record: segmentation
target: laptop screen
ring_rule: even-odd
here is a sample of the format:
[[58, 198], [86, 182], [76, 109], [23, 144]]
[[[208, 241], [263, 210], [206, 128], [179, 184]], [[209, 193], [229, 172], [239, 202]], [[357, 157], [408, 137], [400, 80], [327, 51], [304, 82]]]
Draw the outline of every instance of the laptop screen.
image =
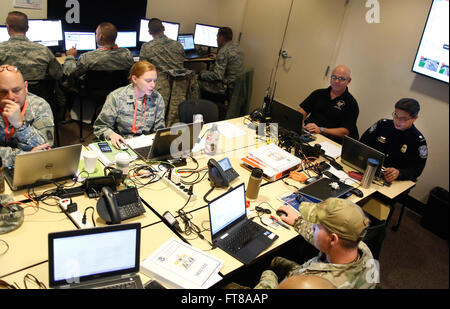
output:
[[78, 50], [95, 50], [96, 48], [96, 37], [95, 32], [66, 32], [64, 33], [65, 37], [65, 48], [66, 50], [70, 49], [74, 47]]
[[241, 217], [246, 215], [245, 191], [244, 182], [242, 184], [236, 187], [232, 190], [222, 195], [209, 203], [209, 207], [211, 230], [212, 236], [218, 233], [228, 226]]
[[49, 233], [49, 278], [51, 286], [55, 286], [81, 283], [91, 279], [103, 278], [121, 274], [125, 274], [139, 271], [140, 254], [140, 223], [110, 226], [54, 233]]
[[302, 126], [303, 114], [298, 111], [291, 108], [283, 104], [276, 101], [273, 101], [271, 105], [271, 122], [280, 124], [278, 125], [285, 129], [296, 133], [302, 136]]
[[194, 39], [193, 35], [191, 34], [180, 34], [178, 37], [178, 41], [182, 44], [185, 51], [194, 50], [195, 50]]

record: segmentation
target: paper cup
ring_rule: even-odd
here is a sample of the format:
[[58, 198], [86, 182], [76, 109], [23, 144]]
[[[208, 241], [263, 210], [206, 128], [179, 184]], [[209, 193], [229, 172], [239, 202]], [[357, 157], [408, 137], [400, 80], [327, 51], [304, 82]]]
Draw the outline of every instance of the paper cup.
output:
[[130, 163], [132, 159], [130, 155], [122, 152], [123, 153], [118, 153], [115, 157], [116, 163], [116, 167], [121, 170], [123, 174], [127, 174], [129, 170], [129, 163]]
[[92, 151], [88, 151], [83, 153], [84, 166], [84, 170], [89, 173], [93, 173], [95, 170], [97, 163], [98, 156], [96, 152]]

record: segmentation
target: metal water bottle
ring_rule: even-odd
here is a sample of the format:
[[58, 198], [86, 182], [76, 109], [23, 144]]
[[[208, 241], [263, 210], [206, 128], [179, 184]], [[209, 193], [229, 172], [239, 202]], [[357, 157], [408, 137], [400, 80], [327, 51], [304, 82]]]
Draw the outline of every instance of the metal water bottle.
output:
[[361, 187], [364, 188], [369, 188], [372, 182], [379, 163], [378, 161], [372, 158], [370, 158], [367, 160], [367, 164], [366, 169], [363, 176], [361, 180]]

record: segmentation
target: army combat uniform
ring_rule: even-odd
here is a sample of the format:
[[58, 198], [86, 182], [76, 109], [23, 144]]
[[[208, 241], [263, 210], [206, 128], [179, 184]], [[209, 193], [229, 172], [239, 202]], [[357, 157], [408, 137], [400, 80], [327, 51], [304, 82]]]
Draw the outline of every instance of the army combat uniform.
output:
[[152, 41], [144, 43], [140, 51], [140, 60], [145, 60], [153, 64], [157, 69], [158, 73], [164, 72], [170, 70], [176, 70], [184, 68], [184, 50], [182, 44], [176, 41], [169, 38], [165, 35], [155, 37]]
[[26, 96], [27, 107], [23, 119], [23, 126], [15, 130], [11, 137], [7, 141], [7, 137], [5, 133], [5, 128], [6, 126], [3, 117], [0, 117], [0, 154], [3, 160], [5, 166], [11, 166], [14, 164], [15, 156], [20, 153], [32, 150], [35, 147], [43, 144], [48, 143], [52, 146], [54, 142], [54, 123], [51, 109], [48, 103], [43, 99], [28, 92]]
[[425, 166], [428, 154], [428, 150], [426, 141], [424, 137], [417, 128], [413, 125], [408, 129], [404, 131], [398, 130], [395, 128], [393, 120], [381, 119], [367, 130], [362, 136], [360, 141], [369, 146], [378, 150], [386, 155], [384, 163], [384, 167], [392, 167], [399, 170], [398, 180], [410, 180], [415, 181], [421, 174]]
[[137, 110], [135, 123], [137, 128], [136, 133], [132, 132], [135, 108], [135, 100], [134, 87], [131, 83], [130, 85], [117, 89], [110, 93], [107, 98], [101, 112], [96, 120], [94, 124], [94, 133], [97, 138], [102, 139], [108, 139], [112, 133], [116, 133], [125, 138], [142, 134], [147, 135], [157, 130], [165, 127], [164, 114], [165, 109], [163, 100], [160, 94], [155, 89], [150, 96], [146, 97], [145, 108], [145, 120], [144, 122], [143, 104], [139, 101]]
[[244, 55], [238, 45], [239, 44], [229, 41], [218, 51], [213, 70], [201, 72], [199, 76], [199, 83], [200, 89], [216, 94], [225, 94], [227, 88], [233, 88], [236, 78], [244, 72], [243, 69]]

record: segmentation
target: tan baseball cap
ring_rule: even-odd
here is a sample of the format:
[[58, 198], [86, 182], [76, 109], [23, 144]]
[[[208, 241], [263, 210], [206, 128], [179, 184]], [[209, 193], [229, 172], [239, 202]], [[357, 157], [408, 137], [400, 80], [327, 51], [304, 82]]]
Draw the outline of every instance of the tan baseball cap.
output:
[[299, 208], [300, 216], [305, 220], [311, 223], [320, 224], [324, 226], [328, 231], [336, 233], [339, 236], [344, 239], [357, 242], [363, 239], [366, 233], [366, 230], [370, 223], [370, 220], [365, 215], [361, 208], [352, 202], [345, 199], [335, 198], [329, 198], [319, 203], [314, 203], [302, 202]]

